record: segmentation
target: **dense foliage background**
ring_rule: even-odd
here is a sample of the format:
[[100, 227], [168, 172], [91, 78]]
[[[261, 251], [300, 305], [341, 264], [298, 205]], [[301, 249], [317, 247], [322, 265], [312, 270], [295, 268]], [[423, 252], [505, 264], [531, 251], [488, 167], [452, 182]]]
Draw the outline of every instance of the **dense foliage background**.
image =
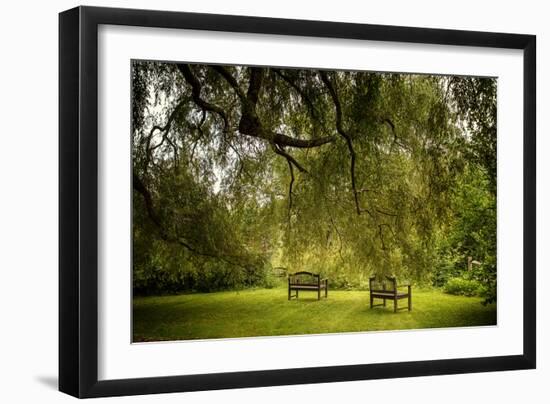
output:
[[[254, 286], [273, 287], [284, 273], [307, 270], [329, 277], [333, 288], [366, 288], [371, 275], [391, 274], [427, 286], [443, 287], [448, 293], [483, 295], [488, 302], [496, 299], [496, 79], [483, 78], [208, 65], [196, 65], [135, 61], [132, 66], [133, 220], [134, 294], [153, 294], [230, 289]], [[477, 262], [468, 271], [468, 256]]]

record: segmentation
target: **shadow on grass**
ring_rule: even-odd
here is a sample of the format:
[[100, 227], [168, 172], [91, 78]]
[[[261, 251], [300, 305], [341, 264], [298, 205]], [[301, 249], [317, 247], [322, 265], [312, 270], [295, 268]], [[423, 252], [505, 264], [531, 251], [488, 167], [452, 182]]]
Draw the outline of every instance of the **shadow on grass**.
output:
[[325, 298], [321, 298], [319, 301], [316, 297], [314, 298], [303, 298], [301, 297], [297, 299], [295, 298], [291, 299], [289, 302], [307, 303], [320, 302], [326, 300]]

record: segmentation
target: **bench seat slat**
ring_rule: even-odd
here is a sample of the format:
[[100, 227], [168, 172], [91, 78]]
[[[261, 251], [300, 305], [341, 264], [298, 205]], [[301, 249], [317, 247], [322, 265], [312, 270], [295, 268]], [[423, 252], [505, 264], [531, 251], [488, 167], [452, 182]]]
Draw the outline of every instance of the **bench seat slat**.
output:
[[406, 292], [398, 292], [394, 294], [394, 292], [390, 291], [371, 291], [371, 294], [374, 296], [380, 295], [381, 296], [387, 296], [392, 297], [396, 295], [399, 296], [406, 296], [409, 294]]
[[381, 294], [371, 293], [372, 297], [377, 298], [384, 298], [391, 299], [395, 298], [399, 299], [408, 297], [408, 294], [406, 293], [399, 293], [395, 295], [393, 293], [389, 294]]

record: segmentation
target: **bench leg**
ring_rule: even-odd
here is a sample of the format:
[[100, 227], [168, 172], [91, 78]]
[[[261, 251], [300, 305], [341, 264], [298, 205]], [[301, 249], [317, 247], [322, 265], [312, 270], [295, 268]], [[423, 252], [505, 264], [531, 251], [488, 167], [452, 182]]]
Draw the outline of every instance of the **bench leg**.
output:
[[318, 300], [320, 300], [321, 294], [321, 290], [322, 289], [318, 288]]
[[291, 290], [289, 286], [288, 291], [288, 300], [291, 300]]
[[325, 288], [325, 298], [329, 297], [328, 296], [328, 285], [326, 285]]
[[383, 302], [383, 306], [386, 307], [386, 300], [384, 297]]
[[396, 299], [394, 299], [394, 313], [398, 312], [397, 311], [397, 309], [398, 305], [397, 307], [398, 300]]
[[412, 301], [411, 288], [412, 287], [408, 286], [408, 311], [411, 311], [412, 309]]
[[298, 294], [299, 296], [298, 290], [296, 290], [296, 295], [295, 296], [298, 300]]

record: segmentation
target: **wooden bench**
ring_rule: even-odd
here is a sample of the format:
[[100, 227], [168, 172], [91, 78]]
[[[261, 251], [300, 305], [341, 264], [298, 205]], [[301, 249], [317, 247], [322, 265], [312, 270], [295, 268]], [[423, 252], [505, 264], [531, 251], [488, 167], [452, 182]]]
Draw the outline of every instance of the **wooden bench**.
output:
[[[303, 272], [298, 272], [289, 275], [288, 280], [288, 301], [293, 297], [298, 298], [299, 291], [317, 291], [318, 299], [319, 301], [321, 297], [321, 290], [324, 290], [324, 297], [327, 298], [328, 294], [328, 279], [325, 278], [321, 279], [319, 274], [314, 274], [310, 272], [301, 271]], [[292, 291], [296, 291], [293, 296]]]
[[[410, 284], [404, 285], [398, 285], [395, 277], [387, 277], [381, 279], [376, 277], [372, 277], [369, 279], [370, 299], [370, 307], [372, 308], [378, 306], [386, 306], [386, 300], [393, 300], [394, 304], [394, 312], [397, 312], [398, 308], [398, 300], [407, 298], [408, 302], [408, 311], [411, 311], [412, 307], [412, 301], [411, 286]], [[383, 304], [374, 305], [374, 298], [383, 299]], [[398, 291], [398, 288], [407, 286], [407, 292]]]

